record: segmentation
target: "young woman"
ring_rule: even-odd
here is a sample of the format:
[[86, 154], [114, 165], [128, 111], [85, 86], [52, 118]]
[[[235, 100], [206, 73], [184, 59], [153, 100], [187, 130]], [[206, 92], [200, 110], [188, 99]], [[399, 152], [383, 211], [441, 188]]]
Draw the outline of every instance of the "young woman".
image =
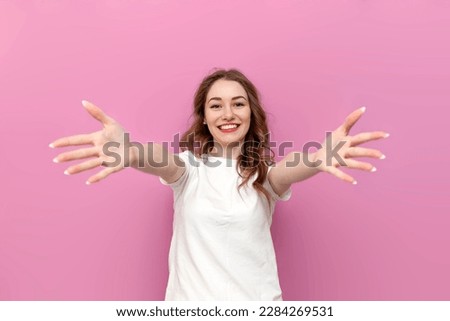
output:
[[50, 147], [62, 147], [76, 145], [87, 145], [91, 146], [58, 155], [53, 161], [60, 162], [90, 158], [83, 162], [69, 167], [64, 173], [70, 175], [100, 166], [106, 167], [88, 179], [87, 184], [95, 183], [126, 167], [132, 167], [144, 172], [158, 176], [162, 184], [170, 186], [174, 193], [174, 225], [169, 257], [169, 277], [165, 300], [283, 300], [279, 283], [274, 249], [270, 231], [275, 202], [279, 200], [287, 201], [291, 196], [291, 185], [306, 179], [320, 172], [327, 172], [348, 183], [356, 183], [352, 177], [337, 168], [341, 166], [369, 171], [376, 170], [371, 164], [352, 159], [356, 157], [385, 158], [379, 150], [357, 147], [363, 143], [389, 136], [383, 131], [361, 133], [353, 136], [349, 135], [350, 130], [364, 112], [364, 107], [352, 112], [341, 126], [331, 133], [316, 152], [307, 154], [292, 151], [280, 161], [275, 163], [269, 140], [266, 115], [261, 105], [257, 88], [237, 69], [226, 70], [220, 69], [205, 77], [197, 90], [194, 100], [193, 123], [180, 140], [181, 153], [172, 153], [161, 144], [153, 143], [144, 144], [130, 143], [123, 127], [92, 103], [82, 101], [86, 110], [104, 126], [101, 130], [93, 133], [60, 138], [52, 143]]

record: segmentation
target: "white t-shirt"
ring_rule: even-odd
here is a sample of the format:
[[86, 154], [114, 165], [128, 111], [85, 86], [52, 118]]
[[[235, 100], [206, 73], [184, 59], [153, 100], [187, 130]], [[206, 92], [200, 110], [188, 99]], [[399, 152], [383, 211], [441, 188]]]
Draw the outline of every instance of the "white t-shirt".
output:
[[177, 155], [186, 163], [186, 170], [178, 180], [170, 184], [160, 178], [162, 184], [170, 186], [174, 193], [174, 209], [173, 232], [169, 255], [169, 277], [164, 300], [282, 300], [282, 294], [279, 283], [276, 260], [270, 229], [275, 202], [279, 200], [288, 201], [292, 193], [291, 188], [280, 197], [275, 193], [267, 178], [264, 186], [270, 193], [274, 201], [270, 209], [265, 195], [260, 195], [252, 186], [255, 176], [251, 178], [247, 186], [242, 187], [238, 193], [237, 187], [242, 180], [236, 169], [237, 160], [211, 156], [204, 162], [189, 151], [185, 151]]

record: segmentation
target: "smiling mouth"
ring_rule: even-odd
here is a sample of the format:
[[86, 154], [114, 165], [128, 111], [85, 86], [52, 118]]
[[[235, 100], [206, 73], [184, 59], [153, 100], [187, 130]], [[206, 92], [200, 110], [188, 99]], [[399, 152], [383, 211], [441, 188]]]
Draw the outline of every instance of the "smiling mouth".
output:
[[217, 127], [222, 131], [232, 131], [238, 128], [240, 124], [234, 124], [230, 125], [223, 125]]

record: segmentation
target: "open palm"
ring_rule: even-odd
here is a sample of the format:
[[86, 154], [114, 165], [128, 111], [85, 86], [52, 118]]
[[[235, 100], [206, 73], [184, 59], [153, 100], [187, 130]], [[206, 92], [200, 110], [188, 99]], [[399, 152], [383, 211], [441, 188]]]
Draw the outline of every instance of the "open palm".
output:
[[360, 133], [353, 136], [349, 134], [351, 129], [365, 112], [365, 106], [356, 110], [349, 115], [347, 117], [342, 125], [328, 135], [321, 147], [315, 154], [314, 163], [319, 164], [318, 168], [323, 171], [327, 172], [345, 181], [356, 184], [356, 181], [349, 175], [337, 168], [341, 166], [368, 171], [376, 171], [375, 167], [369, 163], [351, 159], [357, 157], [369, 157], [373, 158], [384, 159], [385, 157], [381, 152], [375, 149], [366, 148], [358, 146], [369, 141], [387, 137], [390, 135], [385, 132], [380, 131]]
[[[63, 162], [75, 160], [85, 160], [67, 168], [65, 174], [70, 175], [78, 173], [101, 166], [107, 167], [102, 170], [88, 179], [87, 184], [93, 183], [105, 178], [112, 173], [119, 171], [130, 164], [125, 161], [125, 148], [124, 143], [125, 131], [121, 125], [112, 118], [105, 114], [100, 108], [89, 102], [83, 101], [83, 105], [90, 115], [99, 121], [103, 127], [101, 130], [87, 134], [82, 134], [60, 138], [51, 143], [50, 147], [56, 148], [69, 146], [84, 145], [90, 145], [90, 146], [63, 153], [54, 158], [54, 162]], [[113, 153], [116, 157], [112, 157]]]

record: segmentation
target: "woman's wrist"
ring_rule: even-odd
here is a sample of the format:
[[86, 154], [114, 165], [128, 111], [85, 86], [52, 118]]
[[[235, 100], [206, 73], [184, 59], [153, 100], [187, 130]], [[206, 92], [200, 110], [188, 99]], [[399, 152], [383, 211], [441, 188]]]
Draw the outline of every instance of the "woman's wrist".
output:
[[139, 160], [139, 148], [132, 143], [130, 145], [125, 148], [128, 148], [129, 160], [128, 164], [125, 164], [126, 167], [131, 167], [135, 168], [138, 166]]
[[308, 157], [308, 159], [312, 159], [312, 161], [310, 164], [310, 166], [316, 169], [318, 173], [324, 171], [325, 167], [325, 164], [322, 158], [322, 150], [320, 149], [315, 152], [311, 153], [310, 152], [310, 157]]

